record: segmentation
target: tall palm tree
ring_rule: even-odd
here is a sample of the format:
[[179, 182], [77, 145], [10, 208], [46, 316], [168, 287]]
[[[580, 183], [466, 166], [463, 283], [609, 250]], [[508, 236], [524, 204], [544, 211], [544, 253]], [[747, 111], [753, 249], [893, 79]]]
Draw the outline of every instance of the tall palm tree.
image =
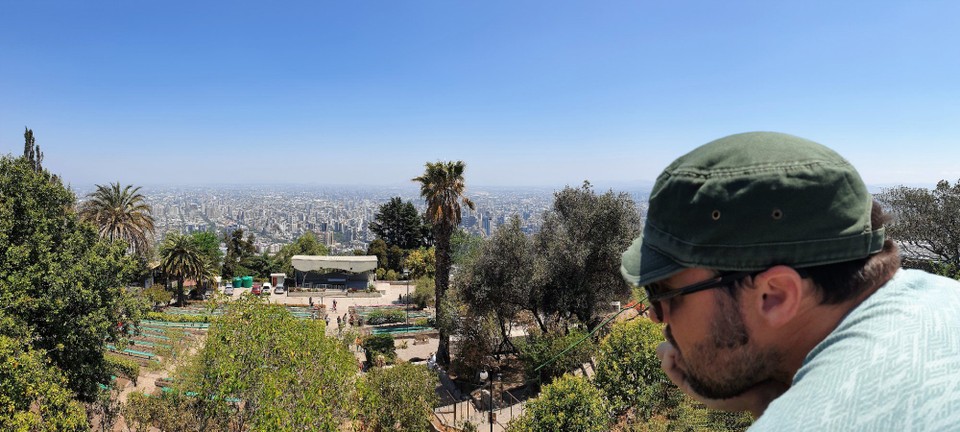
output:
[[206, 260], [192, 237], [177, 233], [173, 233], [164, 239], [160, 247], [161, 270], [168, 275], [176, 277], [178, 282], [177, 303], [182, 306], [185, 302], [184, 283], [185, 279], [192, 278], [198, 281], [206, 276], [209, 271], [210, 264]]
[[420, 183], [420, 195], [427, 202], [426, 217], [432, 224], [435, 247], [436, 264], [435, 295], [440, 337], [437, 355], [438, 362], [445, 365], [450, 363], [449, 341], [450, 337], [447, 305], [444, 301], [446, 292], [448, 288], [451, 265], [450, 254], [450, 241], [453, 231], [461, 222], [461, 203], [471, 209], [475, 207], [473, 202], [464, 195], [465, 191], [464, 176], [465, 164], [461, 161], [438, 162], [426, 162], [424, 174], [411, 180]]
[[79, 214], [82, 218], [93, 223], [98, 229], [100, 236], [112, 240], [125, 240], [132, 250], [139, 254], [146, 254], [149, 250], [150, 241], [154, 232], [154, 223], [151, 206], [145, 202], [145, 197], [139, 193], [140, 188], [128, 185], [121, 189], [119, 182], [106, 185], [96, 185], [97, 190], [87, 196], [91, 199], [80, 205]]

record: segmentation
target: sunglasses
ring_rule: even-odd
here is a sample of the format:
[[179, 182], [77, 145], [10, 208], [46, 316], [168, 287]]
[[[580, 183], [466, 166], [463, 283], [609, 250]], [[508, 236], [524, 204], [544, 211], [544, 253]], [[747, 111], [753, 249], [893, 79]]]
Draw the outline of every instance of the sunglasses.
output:
[[730, 286], [749, 276], [753, 276], [761, 272], [730, 272], [720, 274], [714, 278], [677, 289], [671, 290], [662, 288], [655, 282], [644, 287], [647, 295], [647, 300], [656, 314], [658, 319], [662, 321], [663, 317], [663, 307], [661, 302], [682, 296], [705, 290]]

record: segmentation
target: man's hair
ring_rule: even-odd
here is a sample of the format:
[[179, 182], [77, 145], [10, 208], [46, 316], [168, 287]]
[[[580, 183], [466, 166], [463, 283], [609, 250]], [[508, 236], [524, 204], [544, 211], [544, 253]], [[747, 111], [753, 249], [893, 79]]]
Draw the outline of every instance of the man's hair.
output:
[[[814, 283], [821, 296], [820, 304], [838, 304], [855, 298], [889, 280], [900, 267], [901, 262], [897, 246], [890, 238], [885, 238], [881, 251], [861, 259], [806, 268], [802, 269]], [[879, 230], [890, 218], [875, 200], [872, 205], [871, 216], [872, 230]]]

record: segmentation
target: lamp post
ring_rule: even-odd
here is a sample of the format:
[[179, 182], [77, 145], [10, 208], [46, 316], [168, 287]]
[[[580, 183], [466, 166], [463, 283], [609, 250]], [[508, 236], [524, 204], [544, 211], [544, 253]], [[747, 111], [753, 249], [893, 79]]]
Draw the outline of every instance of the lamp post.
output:
[[489, 409], [488, 422], [490, 425], [490, 431], [493, 432], [493, 385], [492, 374], [490, 374], [485, 370], [481, 370], [479, 376], [481, 382], [489, 379], [490, 386], [489, 399]]
[[406, 280], [406, 296], [404, 300], [405, 312], [405, 325], [409, 326], [409, 283], [410, 282], [409, 277], [409, 269], [403, 268], [403, 273]]

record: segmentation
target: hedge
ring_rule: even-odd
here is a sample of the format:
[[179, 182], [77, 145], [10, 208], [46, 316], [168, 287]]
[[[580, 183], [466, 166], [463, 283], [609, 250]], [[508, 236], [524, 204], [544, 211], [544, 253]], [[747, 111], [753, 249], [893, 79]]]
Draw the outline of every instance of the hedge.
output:
[[161, 312], [147, 312], [145, 319], [150, 320], [171, 322], [184, 323], [207, 323], [212, 322], [215, 318], [215, 316], [209, 315], [195, 315], [173, 314]]
[[400, 323], [405, 322], [406, 315], [405, 311], [397, 309], [389, 309], [385, 310], [375, 310], [366, 315], [365, 322], [370, 325], [375, 325], [391, 323]]
[[139, 363], [133, 360], [117, 356], [109, 353], [104, 353], [104, 359], [107, 364], [109, 369], [113, 371], [114, 374], [124, 376], [131, 380], [136, 385], [140, 371], [140, 367]]

